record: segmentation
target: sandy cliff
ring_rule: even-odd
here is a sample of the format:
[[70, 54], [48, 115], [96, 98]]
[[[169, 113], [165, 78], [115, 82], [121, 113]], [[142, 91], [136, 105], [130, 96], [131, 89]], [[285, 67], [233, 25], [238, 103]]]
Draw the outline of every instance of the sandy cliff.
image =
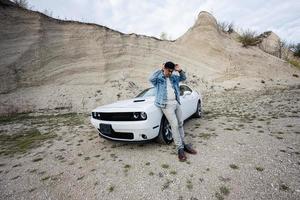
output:
[[[134, 34], [125, 34], [100, 25], [58, 20], [46, 16], [40, 13], [27, 10], [12, 5], [8, 5], [6, 1], [0, 0], [0, 9], [0, 113], [14, 112], [54, 110], [63, 110], [88, 112], [96, 106], [120, 99], [132, 97], [146, 87], [150, 86], [147, 79], [151, 72], [165, 61], [170, 60], [180, 64], [187, 71], [188, 79], [187, 83], [198, 90], [223, 90], [227, 88], [239, 87], [248, 89], [259, 88], [271, 85], [280, 85], [299, 84], [299, 78], [291, 76], [299, 72], [283, 60], [264, 52], [257, 47], [245, 48], [228, 34], [223, 33], [218, 30], [215, 18], [210, 13], [200, 12], [195, 24], [183, 35], [175, 41], [166, 41], [151, 37]], [[263, 85], [260, 80], [266, 81]]]

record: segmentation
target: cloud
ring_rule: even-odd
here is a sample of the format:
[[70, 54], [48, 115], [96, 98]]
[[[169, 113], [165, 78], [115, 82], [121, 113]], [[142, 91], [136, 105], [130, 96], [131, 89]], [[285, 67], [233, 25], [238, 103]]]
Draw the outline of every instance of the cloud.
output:
[[29, 3], [39, 10], [47, 9], [53, 12], [54, 17], [66, 18], [76, 20], [100, 24], [125, 33], [134, 33], [159, 37], [161, 32], [165, 32], [174, 39], [178, 38], [186, 32], [194, 23], [199, 12], [204, 10], [211, 13], [220, 21], [234, 22], [237, 27], [245, 29], [252, 29], [260, 33], [271, 29], [282, 38], [289, 41], [300, 42], [300, 21], [300, 0], [291, 0], [287, 1], [277, 0], [262, 1], [258, 0], [247, 1], [233, 0], [154, 0], [150, 1], [142, 0], [69, 0], [59, 1], [35, 0], [29, 0]]

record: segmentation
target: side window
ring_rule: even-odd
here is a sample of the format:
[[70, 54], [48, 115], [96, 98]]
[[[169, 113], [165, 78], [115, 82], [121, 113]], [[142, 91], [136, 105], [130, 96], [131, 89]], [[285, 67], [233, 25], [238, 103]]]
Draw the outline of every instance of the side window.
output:
[[189, 91], [192, 92], [192, 91], [188, 86], [182, 85], [180, 87], [180, 96], [182, 96], [183, 95], [185, 91]]
[[185, 91], [189, 91], [192, 92], [192, 88], [191, 90], [188, 86], [185, 86]]
[[182, 85], [180, 85], [180, 96], [183, 96], [184, 92], [184, 86]]

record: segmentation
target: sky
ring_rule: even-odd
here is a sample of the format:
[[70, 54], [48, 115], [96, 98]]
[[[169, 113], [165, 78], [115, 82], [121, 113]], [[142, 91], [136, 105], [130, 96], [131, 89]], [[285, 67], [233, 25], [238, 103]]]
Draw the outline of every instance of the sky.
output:
[[259, 34], [271, 30], [288, 43], [300, 43], [300, 0], [239, 0], [62, 0], [28, 0], [29, 5], [35, 10], [42, 11], [46, 10], [52, 13], [52, 17], [56, 18], [80, 21], [99, 24], [124, 33], [135, 33], [159, 38], [162, 32], [166, 33], [168, 39], [176, 39], [185, 33], [194, 23], [200, 11], [208, 11], [220, 22], [232, 22], [235, 27], [234, 29], [240, 31], [249, 29]]

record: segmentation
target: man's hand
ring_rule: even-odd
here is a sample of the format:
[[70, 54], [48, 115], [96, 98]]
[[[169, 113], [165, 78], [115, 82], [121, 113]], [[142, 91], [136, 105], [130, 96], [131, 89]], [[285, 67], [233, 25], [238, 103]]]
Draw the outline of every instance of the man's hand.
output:
[[180, 66], [177, 64], [175, 64], [175, 71], [181, 72], [180, 71], [182, 70]]

